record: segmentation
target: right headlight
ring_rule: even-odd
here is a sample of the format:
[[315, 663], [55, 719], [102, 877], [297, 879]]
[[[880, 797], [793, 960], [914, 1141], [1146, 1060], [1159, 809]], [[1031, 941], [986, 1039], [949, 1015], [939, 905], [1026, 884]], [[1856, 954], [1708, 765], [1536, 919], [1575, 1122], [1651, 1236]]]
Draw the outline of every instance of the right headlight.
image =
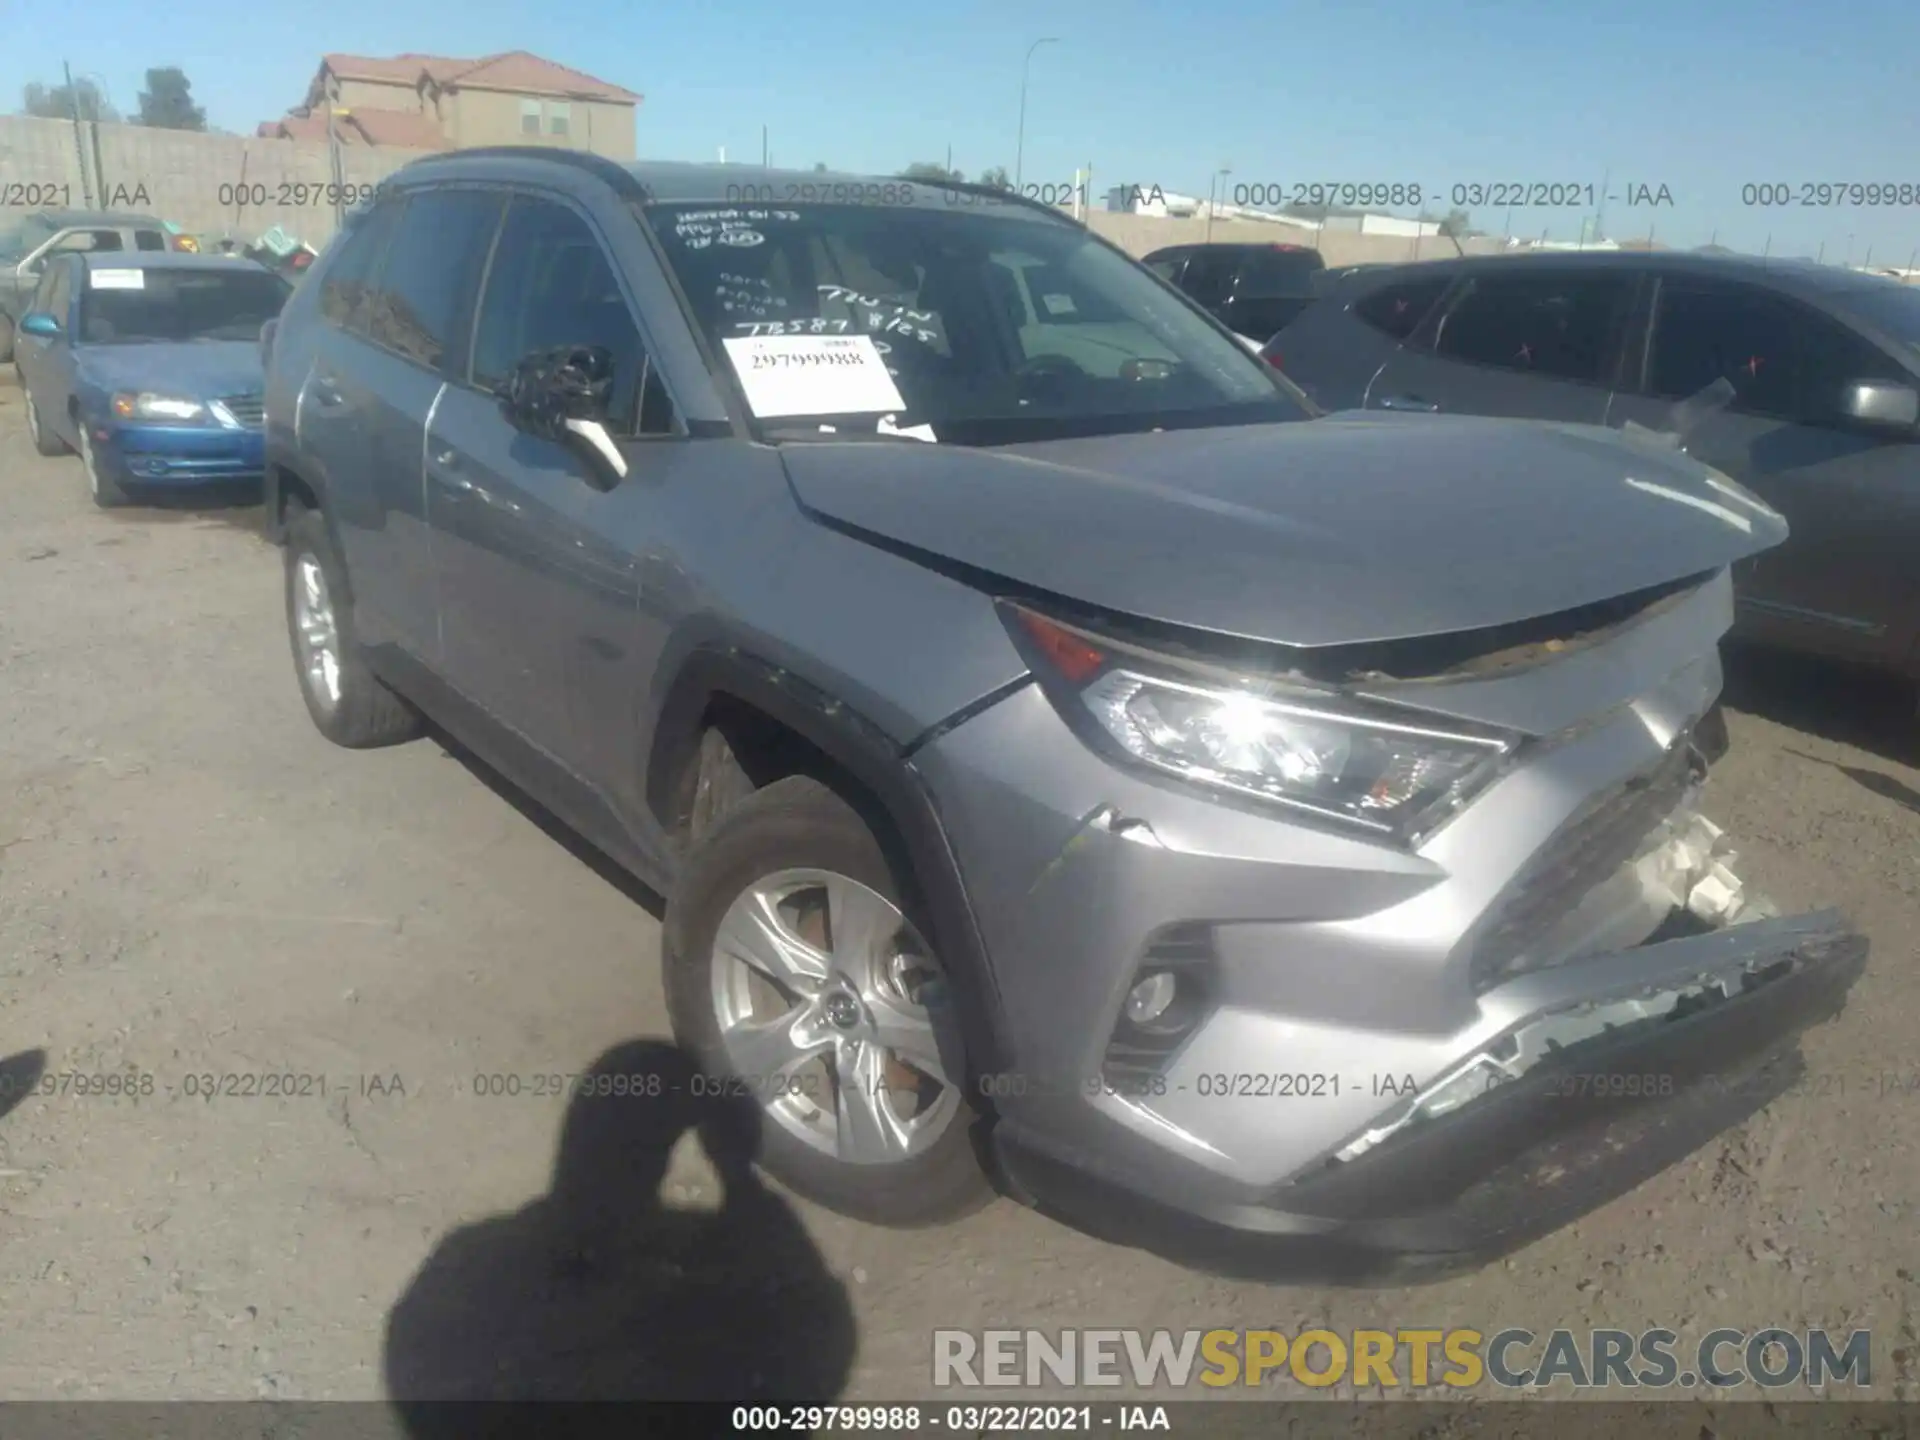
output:
[[1178, 661], [1126, 651], [1023, 608], [1009, 606], [1058, 703], [1075, 708], [1099, 738], [1136, 762], [1195, 784], [1315, 815], [1404, 843], [1422, 838], [1481, 791], [1500, 772], [1520, 737], [1414, 711], [1248, 676], [1223, 679], [1195, 673]]

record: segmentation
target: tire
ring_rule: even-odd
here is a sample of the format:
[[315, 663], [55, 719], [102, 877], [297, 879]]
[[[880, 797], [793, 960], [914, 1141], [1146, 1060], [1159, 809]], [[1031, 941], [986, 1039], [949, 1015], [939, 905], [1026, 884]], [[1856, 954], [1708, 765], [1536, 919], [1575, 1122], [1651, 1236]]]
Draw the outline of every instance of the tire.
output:
[[[816, 779], [795, 775], [753, 792], [719, 818], [690, 849], [663, 928], [664, 984], [674, 1035], [713, 1083], [754, 1097], [761, 1109], [759, 1162], [767, 1172], [796, 1192], [844, 1215], [887, 1226], [915, 1227], [957, 1218], [994, 1198], [975, 1147], [980, 1118], [968, 1100], [967, 1071], [949, 1006], [938, 1001], [937, 961], [923, 944], [910, 947], [928, 960], [883, 960], [865, 973], [882, 991], [856, 983], [863, 970], [852, 943], [833, 953], [837, 973], [857, 977], [851, 988], [836, 980], [799, 995], [793, 1014], [836, 1047], [830, 1076], [822, 1059], [786, 1082], [801, 1093], [778, 1095], [772, 1074], [750, 1074], [729, 1044], [729, 1001], [747, 967], [715, 953], [722, 925], [757, 888], [792, 884], [795, 873], [831, 879], [837, 893], [855, 897], [846, 912], [878, 920], [873, 936], [929, 934], [880, 842], [853, 807]], [[938, 1040], [917, 1050], [953, 1080], [945, 1085], [901, 1064], [901, 1052], [869, 1040], [874, 1016], [915, 1014], [910, 990], [888, 993], [886, 974], [923, 968], [926, 1027], [913, 1033]], [[916, 1137], [849, 1159], [849, 1129], [879, 1134], [872, 1124], [849, 1119], [842, 1107], [869, 1118], [882, 1106], [894, 1119], [887, 1132]], [[900, 1076], [936, 1094], [918, 1131], [900, 1117]], [[873, 1086], [844, 1091], [837, 1082], [841, 1069], [873, 1077]], [[888, 1087], [871, 1106], [847, 1103], [847, 1093], [873, 1092]], [[882, 941], [870, 953], [892, 955], [891, 941]], [[776, 999], [768, 1014], [781, 1013], [791, 1001]], [[757, 1002], [749, 1020], [765, 1027]]]
[[43, 456], [58, 456], [68, 453], [68, 447], [57, 435], [43, 425], [40, 413], [30, 391], [26, 391], [23, 383], [28, 431], [36, 452]]
[[97, 508], [113, 509], [126, 505], [129, 500], [127, 493], [116, 479], [102, 474], [84, 420], [76, 420], [76, 430], [80, 441], [79, 454], [91, 497]]
[[[372, 674], [353, 634], [350, 586], [322, 514], [295, 504], [290, 508], [285, 541], [285, 600], [290, 643], [302, 696], [315, 727], [334, 744], [353, 749], [375, 748], [404, 742], [418, 737], [425, 729], [416, 710]], [[307, 589], [310, 580], [317, 579], [317, 595]]]

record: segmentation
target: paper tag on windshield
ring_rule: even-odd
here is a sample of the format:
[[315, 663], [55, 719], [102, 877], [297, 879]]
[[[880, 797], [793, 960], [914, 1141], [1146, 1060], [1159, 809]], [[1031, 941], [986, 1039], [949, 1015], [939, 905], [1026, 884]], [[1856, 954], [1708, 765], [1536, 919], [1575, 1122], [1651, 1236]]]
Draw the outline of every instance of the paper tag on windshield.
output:
[[1071, 295], [1060, 293], [1048, 293], [1043, 295], [1043, 303], [1049, 314], [1056, 316], [1074, 314], [1077, 308]]
[[753, 414], [764, 419], [789, 416], [900, 411], [906, 405], [871, 336], [731, 336], [724, 343]]
[[144, 288], [144, 271], [136, 268], [96, 268], [89, 271], [91, 288], [99, 289], [139, 290]]

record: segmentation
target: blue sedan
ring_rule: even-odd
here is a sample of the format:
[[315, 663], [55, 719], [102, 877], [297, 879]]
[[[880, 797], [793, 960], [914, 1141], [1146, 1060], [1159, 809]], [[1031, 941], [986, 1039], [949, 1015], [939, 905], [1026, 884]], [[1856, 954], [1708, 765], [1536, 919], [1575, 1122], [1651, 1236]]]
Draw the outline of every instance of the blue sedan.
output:
[[73, 253], [53, 256], [19, 325], [15, 359], [25, 388], [28, 426], [38, 452], [48, 456], [78, 450], [95, 503], [106, 508], [126, 502], [133, 491], [258, 480], [263, 471], [261, 328], [278, 314], [292, 287], [252, 260], [173, 252]]

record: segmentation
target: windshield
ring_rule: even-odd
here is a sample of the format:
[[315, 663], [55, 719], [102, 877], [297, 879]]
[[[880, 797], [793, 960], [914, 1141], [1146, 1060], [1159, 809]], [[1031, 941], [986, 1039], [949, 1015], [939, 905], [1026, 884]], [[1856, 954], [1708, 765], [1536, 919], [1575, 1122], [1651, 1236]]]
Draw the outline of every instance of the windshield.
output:
[[79, 330], [82, 343], [95, 344], [231, 340], [256, 340], [264, 323], [277, 315], [292, 288], [282, 279], [261, 269], [230, 270], [174, 268], [116, 269], [96, 267], [88, 271], [88, 287], [82, 299]]
[[648, 210], [700, 326], [732, 366], [755, 416], [790, 432], [837, 421], [835, 432], [915, 429], [920, 439], [979, 444], [1192, 426], [1299, 420], [1312, 413], [1267, 368], [1133, 263], [1072, 226], [996, 205], [973, 210], [810, 204], [765, 209], [662, 204]]

